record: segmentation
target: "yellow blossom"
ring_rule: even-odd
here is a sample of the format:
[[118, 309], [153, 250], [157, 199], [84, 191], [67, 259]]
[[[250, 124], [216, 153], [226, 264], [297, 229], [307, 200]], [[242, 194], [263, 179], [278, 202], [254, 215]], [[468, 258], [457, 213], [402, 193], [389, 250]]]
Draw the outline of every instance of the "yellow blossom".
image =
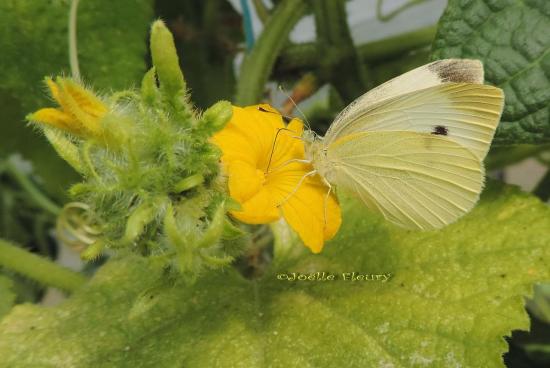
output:
[[270, 106], [264, 104], [245, 108], [233, 107], [233, 116], [225, 128], [213, 137], [213, 142], [223, 151], [222, 160], [228, 179], [230, 196], [240, 203], [241, 209], [230, 213], [236, 218], [243, 222], [251, 224], [260, 224], [274, 222], [283, 216], [287, 222], [298, 234], [306, 246], [316, 253], [321, 251], [325, 241], [331, 239], [339, 229], [341, 222], [341, 211], [334, 195], [327, 196], [328, 188], [318, 175], [304, 177], [314, 169], [310, 164], [290, 160], [304, 160], [304, 143], [298, 138], [303, 133], [303, 123], [295, 118], [285, 127], [282, 116]]
[[60, 106], [56, 108], [43, 108], [30, 115], [27, 120], [51, 126], [61, 129], [82, 137], [95, 138], [99, 138], [103, 136], [103, 132], [100, 121], [107, 112], [107, 108], [103, 102], [91, 92], [69, 79], [58, 77], [55, 81], [50, 78], [45, 79], [53, 98]]

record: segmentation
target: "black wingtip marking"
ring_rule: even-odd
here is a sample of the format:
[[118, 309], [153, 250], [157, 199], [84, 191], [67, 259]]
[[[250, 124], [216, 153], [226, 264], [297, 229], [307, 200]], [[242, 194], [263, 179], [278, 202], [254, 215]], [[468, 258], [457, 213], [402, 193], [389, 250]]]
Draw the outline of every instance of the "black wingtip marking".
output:
[[444, 60], [439, 60], [429, 64], [428, 69], [433, 72], [436, 73], [441, 82], [468, 83], [479, 83], [479, 65], [472, 61], [453, 59], [448, 59]]
[[[280, 115], [283, 120], [286, 124], [289, 124], [291, 122], [292, 118], [284, 115]], [[262, 107], [258, 107], [258, 110], [262, 112], [271, 113], [275, 113], [267, 110]]]
[[435, 126], [431, 134], [438, 135], [442, 135], [447, 136], [448, 134], [448, 128], [444, 126], [440, 125], [436, 125], [438, 126]]

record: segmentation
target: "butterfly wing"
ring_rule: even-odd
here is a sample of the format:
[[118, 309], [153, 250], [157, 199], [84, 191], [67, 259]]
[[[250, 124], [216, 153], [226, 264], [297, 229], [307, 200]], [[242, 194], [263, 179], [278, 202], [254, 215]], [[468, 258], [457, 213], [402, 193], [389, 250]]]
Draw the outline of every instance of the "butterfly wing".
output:
[[329, 146], [327, 150], [326, 162], [320, 163], [327, 169], [323, 176], [340, 188], [353, 192], [372, 210], [380, 213], [389, 221], [406, 228], [427, 230], [440, 228], [454, 221], [469, 211], [476, 203], [483, 186], [484, 174], [481, 162], [470, 150], [447, 138], [427, 133], [407, 132], [359, 132], [338, 140]]
[[353, 119], [348, 121], [331, 130], [327, 135], [326, 139], [328, 145], [340, 137], [363, 131], [411, 131], [445, 136], [469, 149], [481, 160], [485, 157], [489, 148], [503, 108], [504, 97], [501, 89], [485, 85], [465, 83], [446, 83], [402, 95], [385, 101], [363, 111], [355, 113]]
[[445, 135], [472, 150], [480, 160], [484, 158], [488, 150], [503, 108], [504, 98], [502, 90], [495, 87], [483, 85], [483, 68], [481, 62], [474, 60], [448, 59], [434, 62], [413, 70], [389, 81], [358, 98], [338, 115], [324, 138], [328, 146], [340, 137], [362, 131], [407, 131], [424, 132]]
[[478, 60], [466, 59], [445, 59], [432, 62], [414, 69], [390, 80], [372, 89], [355, 100], [337, 115], [331, 128], [338, 128], [339, 125], [354, 119], [355, 115], [363, 113], [367, 107], [371, 107], [375, 104], [397, 97], [401, 95], [446, 83], [464, 83], [483, 84], [484, 78], [484, 72], [482, 63]]

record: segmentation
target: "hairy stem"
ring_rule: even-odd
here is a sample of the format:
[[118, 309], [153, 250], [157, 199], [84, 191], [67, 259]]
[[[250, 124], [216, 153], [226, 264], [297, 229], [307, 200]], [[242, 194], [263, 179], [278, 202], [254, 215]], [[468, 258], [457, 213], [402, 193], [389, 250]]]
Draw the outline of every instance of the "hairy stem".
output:
[[73, 292], [82, 286], [87, 280], [85, 277], [78, 273], [58, 265], [53, 262], [24, 250], [10, 242], [0, 239], [0, 266], [4, 267], [38, 282], [44, 285], [54, 287], [69, 292]]
[[14, 164], [8, 162], [6, 168], [11, 177], [16, 180], [18, 184], [22, 187], [34, 202], [37, 205], [46, 211], [56, 216], [61, 212], [61, 208], [50, 199], [43, 194], [30, 179], [29, 177], [23, 174], [20, 170], [16, 168]]
[[77, 38], [77, 15], [79, 0], [72, 0], [70, 9], [69, 18], [68, 30], [69, 54], [69, 59], [72, 76], [76, 81], [80, 81], [81, 77], [80, 72], [78, 59]]
[[307, 10], [306, 2], [293, 0], [283, 0], [276, 8], [266, 24], [264, 29], [250, 53], [246, 55], [242, 65], [235, 98], [235, 103], [242, 106], [249, 105], [256, 103], [261, 99], [263, 88], [271, 73], [272, 68], [279, 53], [282, 48], [287, 41], [288, 35], [296, 23], [300, 20]]

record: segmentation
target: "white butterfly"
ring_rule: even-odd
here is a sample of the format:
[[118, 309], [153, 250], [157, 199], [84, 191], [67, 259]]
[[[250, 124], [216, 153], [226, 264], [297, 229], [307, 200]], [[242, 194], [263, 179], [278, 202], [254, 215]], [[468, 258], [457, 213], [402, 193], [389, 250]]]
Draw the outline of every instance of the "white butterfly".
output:
[[315, 136], [312, 132], [303, 133], [306, 144], [306, 159], [313, 164], [315, 171], [329, 184], [354, 193], [372, 210], [380, 213], [389, 221], [405, 228], [429, 230], [439, 228], [456, 220], [470, 210], [477, 202], [484, 183], [484, 168], [483, 163], [502, 113], [504, 98], [502, 89], [483, 84], [483, 66], [479, 60], [448, 59], [433, 62], [415, 69], [389, 81], [363, 95], [353, 102], [338, 115], [323, 138]]

